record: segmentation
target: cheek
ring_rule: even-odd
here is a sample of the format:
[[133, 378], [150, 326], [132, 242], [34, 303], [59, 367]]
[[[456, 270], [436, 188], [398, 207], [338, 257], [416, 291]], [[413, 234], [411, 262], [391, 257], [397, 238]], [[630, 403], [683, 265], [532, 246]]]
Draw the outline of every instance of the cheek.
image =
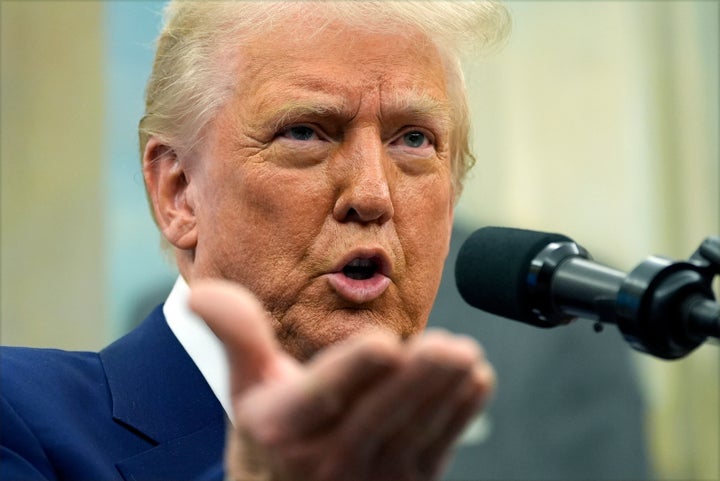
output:
[[244, 230], [256, 232], [264, 227], [277, 234], [284, 231], [306, 230], [317, 224], [327, 210], [323, 202], [328, 197], [326, 184], [321, 173], [315, 173], [310, 169], [301, 169], [295, 170], [279, 168], [268, 162], [258, 163], [249, 162], [237, 169], [227, 168], [217, 179], [213, 205], [208, 206], [212, 212], [210, 216], [222, 226], [229, 221], [233, 224], [243, 224]]
[[245, 285], [261, 297], [284, 296], [295, 287], [294, 279], [299, 275], [296, 267], [307, 254], [307, 250], [321, 229], [327, 215], [326, 201], [329, 197], [322, 175], [313, 173], [308, 170], [292, 170], [276, 168], [270, 163], [244, 165], [240, 171], [228, 173], [223, 183], [218, 181], [213, 204], [207, 206], [208, 221], [205, 228], [214, 233], [214, 238], [205, 240], [209, 247], [207, 255], [212, 256], [213, 265], [224, 277], [232, 279]]
[[448, 249], [453, 217], [453, 203], [452, 190], [449, 182], [440, 180], [433, 182], [429, 182], [419, 186], [412, 185], [406, 189], [406, 193], [402, 195], [404, 199], [397, 213], [398, 220], [406, 231], [407, 241], [413, 244], [417, 253], [427, 252], [427, 257], [445, 257]]
[[437, 292], [448, 251], [453, 218], [452, 211], [452, 193], [449, 187], [444, 188], [444, 182], [428, 185], [412, 198], [412, 202], [406, 203], [398, 214], [398, 226], [401, 232], [407, 263], [407, 284], [403, 290], [408, 299], [408, 303], [416, 306], [418, 316], [424, 321], [428, 315]]

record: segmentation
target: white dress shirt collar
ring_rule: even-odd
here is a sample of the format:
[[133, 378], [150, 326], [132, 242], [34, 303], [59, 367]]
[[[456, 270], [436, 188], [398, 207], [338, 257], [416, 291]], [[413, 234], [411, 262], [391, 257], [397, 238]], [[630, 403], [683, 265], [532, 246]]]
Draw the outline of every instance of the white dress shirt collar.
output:
[[163, 307], [163, 313], [172, 332], [198, 368], [225, 411], [229, 419], [233, 420], [230, 397], [229, 378], [229, 366], [223, 345], [203, 320], [189, 309], [188, 300], [190, 289], [183, 277], [179, 276]]

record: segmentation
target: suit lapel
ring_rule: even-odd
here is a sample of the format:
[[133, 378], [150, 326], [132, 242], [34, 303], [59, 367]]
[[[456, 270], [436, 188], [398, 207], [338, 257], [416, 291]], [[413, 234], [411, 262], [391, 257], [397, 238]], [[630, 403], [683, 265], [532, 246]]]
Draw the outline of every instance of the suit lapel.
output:
[[180, 481], [185, 480], [202, 481], [219, 480], [223, 478], [221, 458], [218, 453], [223, 451], [218, 446], [224, 438], [224, 425], [214, 424], [202, 429], [190, 435], [169, 441], [149, 450], [117, 463], [117, 467], [124, 479], [128, 480], [151, 481]]
[[101, 351], [100, 356], [104, 366], [113, 403], [113, 419], [156, 446], [117, 463], [118, 468], [126, 480], [160, 480], [207, 479], [206, 474], [221, 462], [224, 441], [225, 419], [223, 409], [195, 365], [167, 326], [161, 307], [157, 307], [137, 329]]

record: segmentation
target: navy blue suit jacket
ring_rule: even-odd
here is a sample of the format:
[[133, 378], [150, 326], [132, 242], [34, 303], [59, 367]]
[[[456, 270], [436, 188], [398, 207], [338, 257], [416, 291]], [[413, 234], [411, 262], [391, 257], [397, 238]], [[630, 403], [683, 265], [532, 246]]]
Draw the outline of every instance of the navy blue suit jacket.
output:
[[137, 480], [222, 480], [222, 454], [224, 446], [226, 421], [224, 411], [199, 371], [167, 326], [162, 310], [158, 306], [138, 328], [98, 353], [5, 347], [0, 350], [0, 480], [70, 480], [74, 481]]

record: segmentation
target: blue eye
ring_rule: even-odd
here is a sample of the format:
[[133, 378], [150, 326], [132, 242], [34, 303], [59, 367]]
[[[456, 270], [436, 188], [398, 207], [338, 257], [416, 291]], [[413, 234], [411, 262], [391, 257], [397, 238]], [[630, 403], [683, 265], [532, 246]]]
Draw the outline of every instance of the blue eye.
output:
[[423, 147], [427, 141], [427, 137], [422, 132], [416, 131], [411, 131], [403, 134], [403, 140], [405, 144], [409, 147], [418, 148]]
[[294, 140], [303, 141], [311, 140], [316, 135], [315, 131], [311, 128], [306, 126], [294, 126], [290, 127], [283, 131], [282, 135], [287, 138]]

